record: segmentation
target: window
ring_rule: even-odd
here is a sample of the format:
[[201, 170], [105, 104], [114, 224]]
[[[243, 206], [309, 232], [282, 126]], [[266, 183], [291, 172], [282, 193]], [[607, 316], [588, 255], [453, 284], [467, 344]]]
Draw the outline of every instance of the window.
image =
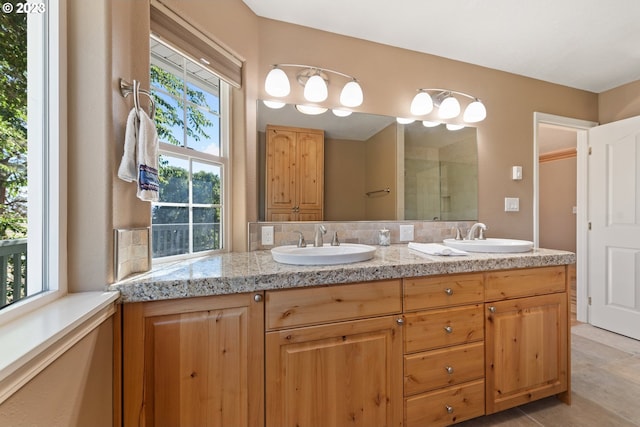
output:
[[184, 55], [152, 37], [150, 42], [151, 88], [156, 104], [156, 114], [155, 118], [160, 144], [159, 178], [160, 182], [159, 201], [152, 204], [152, 249], [154, 259], [223, 250], [225, 246], [224, 241], [225, 172], [227, 168], [228, 136], [228, 85], [212, 73]]
[[50, 0], [36, 3], [4, 3], [0, 21], [0, 144], [3, 150], [0, 165], [0, 306], [3, 310], [3, 322], [9, 318], [7, 311], [17, 313], [28, 302], [39, 296], [37, 304], [44, 304], [67, 290], [60, 287], [58, 230], [63, 219], [59, 209], [60, 179], [59, 159], [63, 144], [60, 137], [63, 133], [64, 113], [65, 109], [60, 94], [66, 88], [61, 84], [64, 80], [60, 70], [65, 61], [61, 38], [64, 26], [63, 1]]

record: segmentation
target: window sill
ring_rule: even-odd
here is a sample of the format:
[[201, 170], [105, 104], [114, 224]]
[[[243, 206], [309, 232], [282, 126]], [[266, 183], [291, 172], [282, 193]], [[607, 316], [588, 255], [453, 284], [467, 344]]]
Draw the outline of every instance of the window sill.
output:
[[119, 296], [119, 292], [85, 292], [67, 295], [41, 308], [35, 310], [0, 327], [0, 340], [2, 347], [0, 354], [0, 403], [3, 402], [80, 340], [115, 313], [115, 302]]

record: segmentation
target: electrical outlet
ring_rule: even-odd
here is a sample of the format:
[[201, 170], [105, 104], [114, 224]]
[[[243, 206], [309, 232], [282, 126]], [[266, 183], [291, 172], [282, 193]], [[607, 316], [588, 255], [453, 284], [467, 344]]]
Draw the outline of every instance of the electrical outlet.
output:
[[412, 241], [414, 238], [414, 225], [400, 225], [399, 227], [400, 235], [399, 240], [402, 241]]
[[261, 237], [261, 242], [263, 246], [275, 245], [274, 244], [274, 226], [262, 226], [261, 229], [262, 236]]

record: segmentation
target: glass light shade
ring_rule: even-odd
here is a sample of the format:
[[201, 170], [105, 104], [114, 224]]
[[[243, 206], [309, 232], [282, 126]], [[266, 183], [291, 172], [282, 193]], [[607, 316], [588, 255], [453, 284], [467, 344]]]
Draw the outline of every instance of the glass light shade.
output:
[[272, 109], [279, 109], [285, 106], [286, 104], [283, 102], [277, 101], [263, 100], [263, 104], [268, 107]]
[[312, 102], [321, 102], [327, 99], [328, 95], [328, 89], [326, 84], [324, 80], [321, 76], [316, 74], [310, 77], [307, 81], [304, 88], [304, 97], [307, 101]]
[[422, 121], [423, 126], [429, 128], [438, 126], [442, 123], [439, 122], [427, 121]]
[[397, 117], [396, 121], [400, 124], [409, 124], [414, 122], [415, 120], [416, 119], [406, 118]]
[[333, 114], [338, 117], [346, 117], [352, 114], [352, 112], [347, 110], [337, 109], [332, 109]]
[[446, 124], [446, 129], [450, 131], [454, 131], [462, 129], [466, 126], [462, 125], [456, 124], [448, 124], [450, 123]]
[[458, 100], [450, 95], [441, 102], [439, 112], [439, 117], [445, 119], [454, 118], [460, 114], [460, 105]]
[[361, 87], [354, 79], [345, 85], [341, 92], [340, 98], [340, 102], [343, 106], [348, 107], [356, 107], [361, 105], [363, 101], [363, 93]]
[[277, 68], [273, 68], [268, 74], [265, 80], [265, 91], [270, 95], [276, 97], [282, 97], [287, 96], [290, 92], [290, 84], [285, 72], [281, 69]]
[[297, 105], [295, 107], [299, 112], [310, 115], [317, 115], [322, 114], [328, 110], [328, 108], [315, 106]]
[[410, 110], [413, 115], [425, 115], [430, 113], [433, 109], [433, 102], [431, 96], [426, 92], [420, 91], [413, 99], [411, 105]]
[[463, 121], [470, 123], [480, 122], [486, 118], [486, 108], [480, 100], [475, 100], [466, 107], [463, 117]]

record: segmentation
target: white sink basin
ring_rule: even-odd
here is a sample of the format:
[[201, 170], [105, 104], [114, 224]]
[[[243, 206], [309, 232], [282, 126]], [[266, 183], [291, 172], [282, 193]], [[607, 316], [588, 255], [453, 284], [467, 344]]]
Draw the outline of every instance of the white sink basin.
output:
[[488, 238], [484, 240], [464, 240], [446, 239], [442, 242], [447, 246], [466, 251], [471, 252], [498, 253], [510, 253], [527, 252], [533, 249], [533, 242], [523, 240], [496, 238]]
[[281, 246], [271, 249], [271, 253], [274, 260], [281, 263], [299, 265], [330, 265], [351, 263], [365, 261], [373, 258], [376, 248], [372, 246], [357, 244], [342, 243], [338, 246], [332, 246], [329, 244], [319, 247], [308, 246], [303, 249], [294, 245]]

